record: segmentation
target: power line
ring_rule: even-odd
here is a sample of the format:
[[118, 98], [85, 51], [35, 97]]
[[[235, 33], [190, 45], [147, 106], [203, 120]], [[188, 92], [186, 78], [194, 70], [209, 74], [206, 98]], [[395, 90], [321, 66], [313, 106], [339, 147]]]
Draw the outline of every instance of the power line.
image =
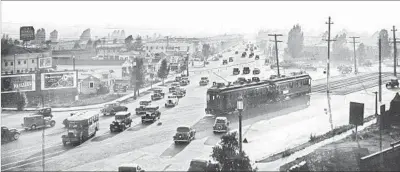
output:
[[284, 36], [281, 34], [268, 34], [268, 36], [272, 36], [276, 39], [272, 40], [275, 42], [275, 48], [276, 58], [278, 77], [280, 77], [279, 61], [278, 52], [278, 47], [277, 43], [279, 42], [283, 42], [282, 41], [278, 41], [277, 38], [279, 36]]
[[356, 48], [355, 44], [358, 43], [360, 43], [355, 41], [356, 38], [361, 38], [359, 37], [348, 37], [350, 38], [354, 39], [352, 40], [354, 41], [349, 43], [353, 43], [354, 51], [354, 65], [355, 71], [354, 71], [356, 75], [358, 73], [357, 64], [356, 52]]

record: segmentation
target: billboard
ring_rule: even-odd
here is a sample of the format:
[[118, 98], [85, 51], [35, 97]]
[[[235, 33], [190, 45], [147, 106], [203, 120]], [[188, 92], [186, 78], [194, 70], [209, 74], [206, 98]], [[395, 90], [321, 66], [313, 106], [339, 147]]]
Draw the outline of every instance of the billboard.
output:
[[20, 40], [28, 41], [36, 39], [35, 38], [35, 31], [33, 27], [34, 26], [22, 26], [24, 27], [20, 27]]
[[20, 92], [34, 91], [36, 90], [35, 79], [35, 74], [23, 74], [21, 75], [12, 75], [2, 76], [1, 79], [1, 93], [9, 93], [21, 91]]
[[350, 115], [349, 124], [358, 125], [363, 125], [364, 119], [364, 105], [363, 103], [351, 102], [350, 103], [350, 112], [349, 117]]
[[39, 68], [51, 68], [52, 66], [52, 57], [47, 57], [43, 58], [39, 58]]
[[62, 72], [42, 73], [41, 76], [41, 89], [44, 90], [60, 89], [69, 88], [75, 88], [77, 87], [77, 83], [76, 72], [74, 71], [69, 71], [67, 72]]

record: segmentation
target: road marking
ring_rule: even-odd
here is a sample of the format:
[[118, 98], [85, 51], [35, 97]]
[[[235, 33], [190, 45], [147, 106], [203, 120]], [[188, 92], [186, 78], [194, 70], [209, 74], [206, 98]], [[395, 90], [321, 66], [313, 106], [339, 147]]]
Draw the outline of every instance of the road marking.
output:
[[[39, 149], [26, 151], [16, 154], [8, 156], [8, 155], [3, 157], [3, 156], [2, 154], [2, 158], [8, 158], [23, 154], [24, 154], [36, 151], [41, 151], [41, 148]], [[46, 149], [62, 145], [62, 143], [58, 143], [60, 144], [55, 144], [51, 146], [45, 147], [45, 149]]]
[[[0, 167], [6, 166], [12, 164], [14, 164], [27, 161], [33, 159], [37, 158], [41, 158], [43, 156], [41, 155], [33, 157], [31, 157], [31, 158], [19, 161], [6, 164], [5, 164]], [[45, 157], [51, 155], [56, 154], [61, 152], [65, 152], [67, 150], [61, 150], [63, 151], [54, 152], [56, 153], [45, 154]]]
[[[35, 146], [32, 146], [20, 149], [7, 151], [2, 152], [2, 157], [3, 155], [4, 154], [8, 154], [24, 150], [29, 149], [36, 147], [40, 147], [43, 145], [39, 145]], [[54, 145], [60, 142], [58, 142], [57, 140], [57, 142], [52, 142], [48, 144], [50, 145]]]

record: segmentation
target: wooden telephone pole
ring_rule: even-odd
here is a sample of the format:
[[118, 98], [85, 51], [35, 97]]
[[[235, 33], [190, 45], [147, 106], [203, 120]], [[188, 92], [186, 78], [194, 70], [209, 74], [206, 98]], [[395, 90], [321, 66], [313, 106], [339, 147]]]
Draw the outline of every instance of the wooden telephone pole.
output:
[[355, 44], [358, 43], [360, 43], [355, 41], [356, 38], [361, 38], [359, 37], [348, 37], [351, 38], [353, 39], [353, 42], [349, 42], [354, 44], [353, 45], [354, 50], [353, 48], [354, 54], [354, 65], [355, 71], [354, 71], [356, 75], [358, 73], [357, 64], [356, 52], [356, 48]]
[[274, 41], [275, 43], [275, 51], [276, 55], [277, 71], [278, 77], [280, 77], [279, 61], [278, 52], [278, 48], [277, 44], [278, 42], [282, 42], [283, 41], [278, 41], [277, 38], [279, 36], [284, 36], [281, 34], [268, 34], [268, 36], [272, 36], [276, 39], [270, 41]]
[[396, 37], [395, 32], [396, 34], [397, 28], [396, 30], [394, 25], [393, 28], [391, 31], [393, 31], [393, 41], [394, 47], [393, 45], [394, 49], [394, 76], [397, 77], [397, 43], [400, 43], [400, 42], [398, 42], [396, 41]]
[[329, 15], [328, 22], [325, 23], [328, 24], [328, 39], [326, 40], [328, 43], [328, 48], [327, 65], [327, 91], [328, 107], [329, 119], [331, 126], [332, 131], [333, 129], [333, 125], [331, 109], [330, 94], [330, 86], [329, 82], [330, 74], [330, 42], [334, 41], [336, 40], [331, 40], [330, 36], [331, 34], [331, 24], [335, 24], [332, 22], [331, 23], [331, 18]]
[[379, 86], [379, 102], [382, 102], [382, 80], [381, 69], [382, 69], [381, 65], [382, 61], [381, 48], [381, 38], [379, 38], [379, 78], [378, 82]]

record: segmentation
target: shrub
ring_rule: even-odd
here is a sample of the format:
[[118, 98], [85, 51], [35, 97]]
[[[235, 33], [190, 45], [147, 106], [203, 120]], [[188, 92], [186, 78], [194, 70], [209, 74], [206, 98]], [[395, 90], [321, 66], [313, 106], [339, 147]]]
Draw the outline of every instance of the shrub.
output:
[[16, 99], [17, 109], [19, 111], [25, 110], [23, 109], [26, 107], [27, 103], [27, 98], [25, 93], [23, 92], [19, 92], [17, 95]]
[[283, 157], [287, 157], [291, 155], [292, 153], [293, 155], [293, 151], [292, 151], [289, 149], [285, 149], [285, 151], [283, 151], [282, 156]]

